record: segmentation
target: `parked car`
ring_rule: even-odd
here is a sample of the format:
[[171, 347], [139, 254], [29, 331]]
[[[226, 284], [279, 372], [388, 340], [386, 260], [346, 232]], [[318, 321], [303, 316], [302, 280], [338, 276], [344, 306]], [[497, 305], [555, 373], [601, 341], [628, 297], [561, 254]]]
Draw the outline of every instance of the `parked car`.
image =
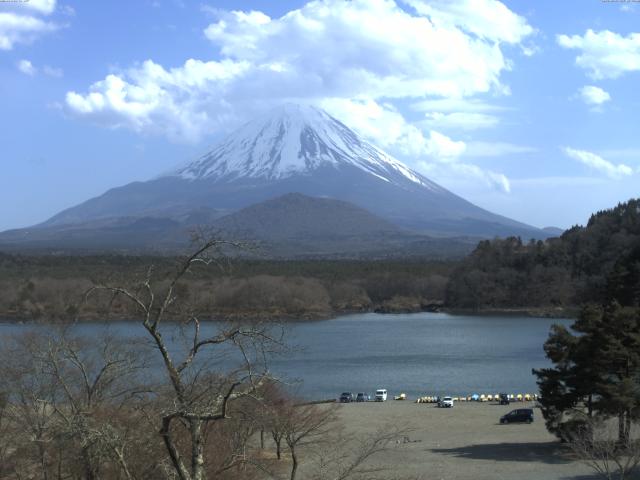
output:
[[378, 389], [377, 391], [376, 389], [375, 400], [377, 402], [383, 402], [387, 400], [387, 390], [385, 389]]
[[453, 408], [454, 405], [453, 398], [449, 396], [445, 396], [438, 402], [438, 406], [442, 408]]
[[509, 397], [508, 394], [502, 393], [499, 396], [499, 401], [500, 405], [509, 405], [510, 403]]
[[370, 401], [370, 395], [362, 392], [358, 393], [357, 393], [355, 402], [366, 402]]
[[528, 408], [526, 409], [520, 409], [514, 410], [505, 415], [500, 418], [500, 423], [504, 424], [509, 423], [532, 423], [534, 419], [534, 414], [533, 409]]
[[342, 403], [350, 403], [354, 401], [354, 397], [352, 393], [350, 392], [343, 392], [340, 396], [339, 400], [341, 404]]

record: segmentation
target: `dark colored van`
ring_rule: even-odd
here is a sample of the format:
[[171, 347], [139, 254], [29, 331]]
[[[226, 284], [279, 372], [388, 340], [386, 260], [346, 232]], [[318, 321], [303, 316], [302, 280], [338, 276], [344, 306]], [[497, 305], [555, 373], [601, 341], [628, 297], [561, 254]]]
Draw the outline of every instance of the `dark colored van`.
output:
[[508, 394], [502, 393], [499, 396], [499, 404], [502, 405], [508, 405], [510, 404], [510, 400]]
[[518, 409], [512, 411], [505, 415], [500, 418], [500, 424], [513, 423], [532, 423], [534, 419], [533, 409]]
[[341, 394], [339, 399], [340, 403], [350, 403], [354, 401], [354, 397], [352, 393], [350, 392], [345, 392]]

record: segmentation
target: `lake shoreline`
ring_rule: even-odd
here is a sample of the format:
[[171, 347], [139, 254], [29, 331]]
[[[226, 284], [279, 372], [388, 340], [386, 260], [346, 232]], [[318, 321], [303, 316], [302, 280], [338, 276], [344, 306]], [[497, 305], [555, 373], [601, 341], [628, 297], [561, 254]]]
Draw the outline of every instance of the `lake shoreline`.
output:
[[[202, 317], [202, 322], [228, 322], [241, 321], [254, 323], [263, 322], [276, 322], [287, 323], [310, 322], [331, 320], [344, 316], [371, 313], [395, 315], [400, 314], [427, 313], [444, 313], [456, 316], [516, 316], [520, 317], [569, 319], [576, 318], [579, 312], [579, 307], [520, 307], [475, 309], [452, 307], [448, 307], [439, 302], [431, 302], [417, 305], [395, 305], [383, 304], [364, 309], [342, 309], [329, 312], [300, 312], [292, 313], [275, 311], [259, 314], [252, 312], [225, 312], [209, 317]], [[15, 312], [0, 312], [0, 322], [4, 323], [27, 324], [25, 323], [61, 325], [80, 323], [103, 323], [137, 322], [141, 320], [127, 316], [110, 316], [86, 315], [81, 318], [71, 319], [56, 318], [43, 320], [43, 316], [35, 316], [27, 314], [19, 314]], [[167, 319], [167, 323], [175, 323], [179, 321]]]

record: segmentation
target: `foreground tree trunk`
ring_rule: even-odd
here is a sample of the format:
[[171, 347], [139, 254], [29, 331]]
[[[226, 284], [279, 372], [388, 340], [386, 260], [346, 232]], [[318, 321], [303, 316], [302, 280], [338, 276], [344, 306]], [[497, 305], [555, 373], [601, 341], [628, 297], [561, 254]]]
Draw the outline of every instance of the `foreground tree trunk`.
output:
[[[142, 317], [142, 326], [151, 338], [158, 353], [170, 382], [170, 392], [164, 400], [166, 404], [162, 416], [160, 432], [171, 466], [180, 480], [206, 480], [206, 432], [209, 424], [228, 419], [231, 403], [250, 394], [255, 393], [267, 377], [267, 369], [264, 363], [268, 352], [273, 352], [281, 346], [281, 340], [272, 337], [269, 328], [260, 324], [255, 324], [248, 326], [232, 325], [206, 337], [201, 337], [201, 326], [198, 313], [191, 310], [189, 306], [180, 303], [180, 280], [198, 265], [208, 265], [216, 259], [209, 254], [230, 242], [214, 240], [209, 240], [183, 261], [168, 282], [156, 281], [152, 278], [153, 269], [149, 269], [144, 280], [130, 288], [120, 285], [97, 284], [87, 292], [87, 297], [97, 291], [108, 291], [114, 298], [121, 296], [133, 302]], [[231, 371], [212, 371], [206, 368], [207, 353], [216, 348], [224, 349], [231, 346], [240, 354], [242, 367], [231, 367]], [[184, 319], [181, 326], [187, 348], [185, 352], [170, 351], [161, 331], [166, 318], [171, 320]], [[180, 446], [181, 434], [189, 440], [190, 445], [184, 448]], [[244, 457], [240, 455], [233, 465], [242, 463]]]
[[205, 476], [204, 463], [204, 445], [205, 441], [202, 430], [203, 422], [197, 419], [190, 420], [190, 423], [192, 450], [192, 464], [193, 480], [204, 480]]
[[[638, 467], [640, 463], [640, 444], [638, 440], [638, 431], [631, 432], [631, 426], [639, 426], [632, 422], [629, 426], [629, 430], [625, 428], [626, 419], [619, 419], [617, 426], [606, 417], [595, 416], [586, 420], [587, 429], [570, 432], [566, 438], [568, 447], [576, 454], [578, 459], [593, 469], [597, 474], [606, 479], [615, 480], [637, 479]], [[620, 435], [627, 436], [627, 441], [620, 441]]]
[[290, 449], [291, 456], [292, 460], [292, 466], [291, 471], [290, 480], [295, 480], [298, 468], [298, 458], [295, 446], [291, 446]]

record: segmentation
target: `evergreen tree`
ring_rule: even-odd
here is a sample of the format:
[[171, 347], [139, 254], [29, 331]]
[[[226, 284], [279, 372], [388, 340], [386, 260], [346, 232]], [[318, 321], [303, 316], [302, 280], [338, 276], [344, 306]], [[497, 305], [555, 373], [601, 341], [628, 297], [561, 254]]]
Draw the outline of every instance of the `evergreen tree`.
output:
[[628, 441], [631, 424], [633, 420], [637, 419], [640, 412], [640, 313], [639, 309], [624, 308], [614, 303], [603, 312], [598, 331], [599, 350], [594, 358], [599, 364], [599, 368], [603, 373], [598, 379], [597, 384], [598, 398], [595, 408], [604, 414], [611, 416], [617, 416], [619, 420], [619, 441]]
[[[593, 214], [585, 227], [577, 226], [567, 230], [559, 237], [537, 242], [530, 241], [523, 243], [521, 239], [514, 237], [480, 242], [474, 252], [462, 261], [452, 274], [447, 287], [446, 302], [450, 306], [474, 309], [516, 307], [573, 308], [588, 302], [607, 304], [613, 297], [624, 306], [631, 305], [640, 306], [640, 199], [632, 199], [613, 208]], [[607, 281], [609, 276], [618, 278], [612, 285]]]
[[544, 347], [548, 358], [555, 364], [553, 368], [535, 370], [541, 394], [542, 412], [548, 429], [559, 436], [563, 436], [563, 430], [585, 415], [591, 417], [595, 415], [607, 418], [617, 417], [620, 442], [628, 441], [631, 423], [640, 417], [640, 309], [621, 306], [613, 301], [606, 307], [586, 307], [571, 328], [574, 333], [561, 326], [554, 326]]

